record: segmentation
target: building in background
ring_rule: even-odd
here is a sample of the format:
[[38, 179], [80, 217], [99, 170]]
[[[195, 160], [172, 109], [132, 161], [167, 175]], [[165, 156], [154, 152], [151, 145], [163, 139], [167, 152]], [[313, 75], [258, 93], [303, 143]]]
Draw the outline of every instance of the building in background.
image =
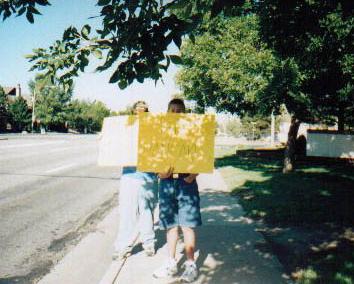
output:
[[14, 102], [17, 97], [21, 97], [25, 99], [29, 108], [32, 109], [32, 101], [31, 96], [26, 94], [22, 94], [22, 92], [20, 84], [17, 84], [17, 86], [3, 86], [4, 91], [7, 96], [8, 101], [9, 103]]
[[[27, 105], [28, 111], [30, 113], [32, 112], [33, 102], [32, 104], [32, 99], [31, 95], [23, 94], [22, 91], [20, 84], [15, 85], [17, 86], [4, 86], [2, 87], [6, 96], [9, 105], [10, 105], [15, 102], [16, 99], [20, 97], [24, 99]], [[6, 128], [7, 131], [13, 131], [14, 129], [14, 124], [13, 126], [11, 120], [8, 116], [5, 120]]]

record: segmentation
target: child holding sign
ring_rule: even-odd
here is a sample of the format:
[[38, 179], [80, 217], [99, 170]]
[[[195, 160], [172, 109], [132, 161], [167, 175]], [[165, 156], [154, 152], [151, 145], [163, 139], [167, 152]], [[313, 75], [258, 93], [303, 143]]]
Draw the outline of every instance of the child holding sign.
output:
[[[155, 253], [155, 238], [153, 214], [157, 198], [157, 178], [155, 173], [141, 172], [137, 171], [135, 167], [129, 166], [131, 167], [123, 167], [120, 184], [119, 203], [119, 209], [120, 221], [118, 234], [114, 245], [115, 249], [113, 256], [114, 259], [122, 259], [130, 255], [134, 245], [138, 232], [142, 242], [144, 250], [147, 256], [153, 256]], [[146, 103], [142, 101], [138, 101], [133, 105], [134, 114], [148, 111], [148, 107]]]
[[[171, 277], [177, 273], [176, 249], [178, 238], [178, 231], [181, 227], [184, 237], [185, 251], [187, 260], [184, 265], [185, 269], [180, 279], [185, 282], [192, 282], [198, 277], [198, 271], [195, 262], [194, 255], [196, 239], [194, 228], [201, 225], [200, 200], [196, 178], [197, 174], [183, 174], [173, 175], [173, 168], [166, 173], [162, 173], [158, 174], [160, 179], [159, 194], [160, 226], [167, 231], [166, 235], [168, 247], [169, 258], [166, 263], [154, 272], [153, 275], [156, 278], [160, 278]], [[168, 112], [177, 113], [181, 113], [185, 112], [185, 106], [183, 100], [178, 99], [174, 99], [169, 103]]]

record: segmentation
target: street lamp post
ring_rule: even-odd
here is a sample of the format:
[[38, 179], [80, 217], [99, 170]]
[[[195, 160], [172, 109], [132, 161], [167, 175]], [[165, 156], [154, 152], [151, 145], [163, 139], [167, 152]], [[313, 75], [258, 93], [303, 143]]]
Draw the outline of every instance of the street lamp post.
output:
[[271, 146], [273, 147], [275, 143], [275, 118], [274, 113], [272, 110], [271, 117]]
[[35, 87], [33, 91], [32, 102], [32, 126], [31, 124], [32, 128], [32, 133], [34, 133], [34, 129], [35, 115], [35, 106], [36, 94], [36, 90]]

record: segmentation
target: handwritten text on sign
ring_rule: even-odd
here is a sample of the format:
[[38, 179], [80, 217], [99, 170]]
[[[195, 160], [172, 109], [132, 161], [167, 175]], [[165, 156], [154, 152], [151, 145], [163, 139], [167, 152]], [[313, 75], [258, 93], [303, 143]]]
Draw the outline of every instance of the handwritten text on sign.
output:
[[215, 125], [215, 117], [211, 115], [185, 114], [176, 114], [172, 113], [164, 114], [154, 114], [144, 113], [139, 116], [138, 166], [139, 171], [152, 172], [165, 172], [172, 166], [175, 173], [201, 173], [212, 172], [214, 167], [214, 147]]

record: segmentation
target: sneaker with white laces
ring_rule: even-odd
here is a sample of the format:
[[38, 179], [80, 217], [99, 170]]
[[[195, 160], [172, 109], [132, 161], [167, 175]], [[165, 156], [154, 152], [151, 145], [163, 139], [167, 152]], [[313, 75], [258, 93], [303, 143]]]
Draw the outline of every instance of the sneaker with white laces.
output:
[[127, 247], [121, 250], [115, 251], [114, 252], [112, 256], [112, 259], [115, 260], [123, 260], [125, 258], [129, 257], [131, 255], [132, 247]]
[[184, 271], [180, 278], [180, 281], [183, 282], [190, 283], [196, 280], [198, 276], [198, 270], [196, 265], [194, 261], [189, 260], [184, 263], [185, 270]]
[[153, 272], [153, 277], [158, 278], [169, 278], [174, 276], [178, 272], [176, 260], [172, 259], [170, 259], [159, 268], [157, 269]]
[[143, 245], [144, 250], [145, 254], [145, 255], [150, 257], [155, 255], [155, 247], [154, 243], [147, 245]]

